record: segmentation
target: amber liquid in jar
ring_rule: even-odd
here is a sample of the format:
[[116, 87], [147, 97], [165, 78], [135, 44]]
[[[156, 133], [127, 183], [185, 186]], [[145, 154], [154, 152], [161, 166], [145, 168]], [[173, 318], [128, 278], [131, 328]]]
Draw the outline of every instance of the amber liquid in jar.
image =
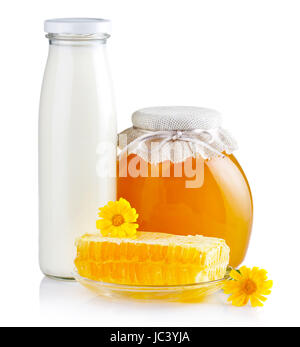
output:
[[[206, 160], [202, 159], [203, 165], [201, 169], [202, 181], [200, 188], [187, 188], [186, 183], [191, 179], [185, 176], [184, 171], [182, 177], [177, 177], [175, 173], [178, 166], [186, 163], [175, 164], [171, 162], [154, 164], [147, 163], [132, 153], [125, 161], [118, 161], [118, 171], [117, 190], [118, 198], [122, 197], [128, 200], [139, 213], [138, 222], [142, 231], [161, 232], [182, 235], [201, 235], [225, 239], [231, 250], [230, 265], [235, 267], [241, 264], [245, 256], [248, 246], [252, 227], [253, 215], [253, 203], [250, 188], [243, 170], [234, 156], [226, 154], [222, 157]], [[146, 172], [137, 177], [131, 177], [127, 164], [136, 159], [141, 163], [142, 171], [159, 172], [159, 177], [141, 177], [147, 176]], [[196, 158], [188, 158], [189, 164], [196, 168]], [[169, 166], [170, 177], [162, 177], [167, 166]]]

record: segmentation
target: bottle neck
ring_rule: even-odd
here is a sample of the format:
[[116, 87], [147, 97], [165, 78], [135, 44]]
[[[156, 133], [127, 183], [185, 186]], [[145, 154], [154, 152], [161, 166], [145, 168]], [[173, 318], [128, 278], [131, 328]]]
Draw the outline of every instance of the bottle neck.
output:
[[47, 34], [46, 36], [49, 40], [50, 45], [61, 46], [90, 46], [105, 45], [107, 41], [107, 40], [110, 36], [107, 34], [86, 34], [82, 35], [66, 34]]

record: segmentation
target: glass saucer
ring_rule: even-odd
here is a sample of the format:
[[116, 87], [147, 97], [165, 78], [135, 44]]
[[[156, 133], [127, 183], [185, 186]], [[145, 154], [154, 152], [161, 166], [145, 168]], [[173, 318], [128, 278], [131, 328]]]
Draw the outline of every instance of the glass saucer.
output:
[[228, 268], [227, 272], [224, 278], [219, 280], [207, 282], [196, 283], [188, 285], [168, 286], [146, 286], [128, 285], [100, 282], [96, 281], [80, 276], [76, 270], [74, 270], [73, 275], [78, 282], [87, 288], [99, 295], [114, 298], [121, 298], [143, 300], [161, 300], [173, 302], [200, 302], [206, 297], [218, 291], [222, 288], [226, 281], [231, 280], [229, 275], [231, 268]]

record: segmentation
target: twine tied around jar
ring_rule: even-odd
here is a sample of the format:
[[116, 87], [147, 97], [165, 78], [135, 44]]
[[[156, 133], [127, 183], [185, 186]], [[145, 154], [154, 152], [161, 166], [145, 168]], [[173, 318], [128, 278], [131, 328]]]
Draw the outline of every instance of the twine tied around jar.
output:
[[[181, 141], [185, 142], [189, 144], [200, 145], [206, 148], [218, 156], [223, 156], [223, 153], [214, 148], [211, 144], [215, 142], [215, 132], [219, 129], [206, 130], [197, 129], [193, 130], [179, 131], [181, 130], [156, 131], [142, 130], [146, 133], [138, 137], [121, 149], [119, 157], [122, 157], [125, 153], [129, 152], [134, 148], [137, 150], [140, 146], [146, 143], [146, 141], [158, 140], [162, 140], [159, 145], [157, 149], [159, 151], [169, 142]], [[207, 139], [202, 139], [198, 137], [202, 135], [207, 136]], [[147, 151], [150, 151], [149, 147]]]

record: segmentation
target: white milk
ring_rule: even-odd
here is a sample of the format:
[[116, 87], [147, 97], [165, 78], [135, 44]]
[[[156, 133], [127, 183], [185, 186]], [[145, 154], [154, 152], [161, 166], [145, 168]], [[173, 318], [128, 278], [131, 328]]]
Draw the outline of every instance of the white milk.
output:
[[104, 168], [111, 167], [114, 174], [116, 159], [114, 148], [101, 146], [104, 141], [115, 145], [117, 133], [116, 122], [110, 77], [105, 50], [105, 40], [61, 40], [60, 35], [56, 35], [50, 41], [51, 45], [42, 88], [40, 107], [39, 139], [40, 229], [40, 267], [44, 274], [61, 278], [72, 278], [73, 262], [76, 254], [75, 239], [85, 233], [95, 232], [98, 208], [116, 198], [115, 178], [100, 177]]

